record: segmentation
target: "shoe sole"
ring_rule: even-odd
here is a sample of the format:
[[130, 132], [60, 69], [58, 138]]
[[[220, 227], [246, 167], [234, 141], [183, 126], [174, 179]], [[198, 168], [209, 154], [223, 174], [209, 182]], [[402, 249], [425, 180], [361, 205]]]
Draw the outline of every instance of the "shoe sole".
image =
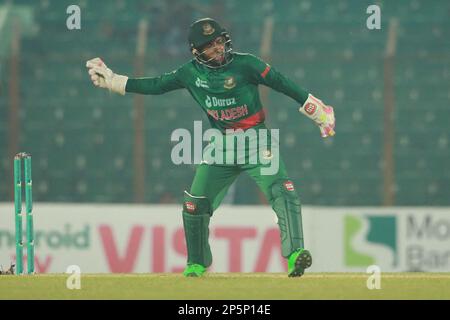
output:
[[303, 275], [305, 270], [305, 269], [309, 268], [312, 264], [312, 257], [309, 251], [305, 250], [301, 253], [300, 253], [295, 262], [295, 269], [287, 276], [292, 277], [299, 277]]

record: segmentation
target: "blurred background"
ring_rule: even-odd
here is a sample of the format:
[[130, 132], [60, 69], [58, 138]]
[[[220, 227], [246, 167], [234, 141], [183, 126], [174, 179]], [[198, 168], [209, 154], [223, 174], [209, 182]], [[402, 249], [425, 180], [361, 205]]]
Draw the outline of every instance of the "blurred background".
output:
[[[195, 165], [173, 165], [170, 153], [175, 144], [170, 138], [174, 129], [185, 128], [192, 132], [196, 120], [203, 120], [203, 128], [210, 127], [206, 117], [185, 89], [157, 96], [111, 94], [92, 85], [85, 66], [86, 60], [99, 56], [115, 72], [133, 77], [156, 76], [173, 70], [192, 58], [188, 48], [187, 34], [190, 24], [198, 18], [213, 17], [230, 32], [235, 51], [255, 54], [334, 108], [337, 121], [336, 137], [322, 139], [316, 126], [299, 112], [296, 101], [265, 87], [260, 87], [263, 104], [268, 112], [267, 125], [280, 131], [280, 148], [290, 176], [300, 193], [306, 246], [315, 257], [311, 272], [365, 271], [368, 265], [378, 265], [385, 271], [415, 271], [448, 272], [450, 268], [450, 129], [450, 2], [446, 0], [399, 0], [393, 1], [337, 0], [228, 0], [224, 1], [196, 0], [83, 0], [0, 0], [0, 262], [5, 266], [16, 259], [14, 244], [21, 240], [14, 232], [13, 197], [13, 156], [22, 151], [32, 153], [35, 236], [32, 240], [36, 248], [35, 264], [37, 273], [64, 272], [69, 265], [79, 265], [84, 272], [180, 272], [187, 261], [180, 207], [184, 190], [189, 189], [195, 172]], [[211, 224], [210, 235], [214, 259], [212, 270], [218, 272], [286, 272], [286, 260], [280, 255], [278, 226], [274, 223], [274, 214], [252, 180], [243, 174], [232, 187]], [[380, 29], [370, 29], [377, 19], [372, 8], [380, 8]]]
[[[21, 150], [31, 153], [33, 161], [34, 200], [41, 202], [181, 203], [183, 189], [189, 189], [195, 170], [194, 166], [172, 164], [170, 156], [173, 145], [169, 137], [176, 128], [193, 129], [193, 120], [202, 120], [208, 128], [206, 117], [184, 89], [158, 96], [116, 95], [94, 88], [86, 72], [85, 61], [100, 56], [114, 72], [131, 76], [154, 76], [173, 70], [191, 58], [186, 38], [189, 25], [198, 18], [211, 17], [219, 21], [230, 33], [235, 51], [252, 53], [260, 56], [293, 80], [335, 108], [337, 123], [337, 136], [324, 140], [310, 120], [298, 113], [295, 101], [276, 92], [262, 89], [262, 97], [268, 112], [268, 126], [280, 129], [281, 151], [292, 179], [297, 184], [303, 204], [335, 206], [441, 206], [450, 205], [450, 2], [446, 0], [422, 0], [372, 1], [350, 0], [219, 1], [147, 0], [128, 1], [2, 0], [0, 7], [0, 202], [13, 200], [13, 155]], [[236, 204], [257, 204], [265, 202], [253, 181], [242, 175], [227, 195], [226, 202]], [[373, 3], [381, 8], [381, 29], [369, 30], [366, 24], [370, 14], [365, 11]], [[66, 23], [73, 12], [66, 11], [70, 5], [80, 6], [80, 29], [69, 30]]]

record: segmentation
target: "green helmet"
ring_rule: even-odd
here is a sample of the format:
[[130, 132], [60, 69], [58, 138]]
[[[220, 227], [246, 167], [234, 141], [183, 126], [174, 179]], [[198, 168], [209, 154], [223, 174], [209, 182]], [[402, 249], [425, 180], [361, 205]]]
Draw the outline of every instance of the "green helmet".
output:
[[[190, 27], [189, 30], [188, 40], [191, 52], [193, 53], [197, 61], [209, 67], [214, 68], [221, 67], [231, 62], [232, 58], [231, 52], [232, 50], [231, 40], [227, 31], [219, 25], [219, 23], [210, 18], [204, 18], [194, 22]], [[225, 40], [224, 62], [220, 64], [215, 63], [213, 58], [208, 60], [203, 57], [203, 47], [221, 36], [223, 36]]]

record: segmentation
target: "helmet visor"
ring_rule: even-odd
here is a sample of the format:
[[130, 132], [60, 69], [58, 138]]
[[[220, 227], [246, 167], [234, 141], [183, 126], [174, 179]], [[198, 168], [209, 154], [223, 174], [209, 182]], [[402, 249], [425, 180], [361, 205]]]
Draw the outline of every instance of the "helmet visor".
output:
[[195, 54], [196, 58], [198, 61], [211, 67], [219, 67], [224, 65], [230, 62], [230, 59], [232, 50], [231, 41], [230, 37], [225, 34], [223, 34], [218, 37], [212, 41], [200, 47]]

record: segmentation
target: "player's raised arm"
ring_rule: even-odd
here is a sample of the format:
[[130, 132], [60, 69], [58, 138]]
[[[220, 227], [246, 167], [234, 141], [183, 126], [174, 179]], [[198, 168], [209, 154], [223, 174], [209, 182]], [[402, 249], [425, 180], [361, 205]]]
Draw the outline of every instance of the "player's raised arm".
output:
[[130, 78], [126, 76], [116, 74], [110, 69], [106, 65], [100, 58], [95, 58], [87, 61], [86, 66], [88, 68], [88, 72], [94, 85], [123, 95], [127, 92], [131, 93], [148, 94], [155, 95], [178, 89], [184, 88], [183, 83], [179, 76], [180, 69], [162, 75], [157, 77], [135, 78]]
[[314, 121], [319, 127], [322, 137], [334, 136], [335, 120], [333, 107], [326, 105], [320, 100], [296, 84], [291, 80], [265, 62], [253, 55], [248, 55], [248, 63], [251, 75], [255, 83], [265, 85], [292, 98], [297, 101], [300, 105], [299, 111], [306, 116]]

